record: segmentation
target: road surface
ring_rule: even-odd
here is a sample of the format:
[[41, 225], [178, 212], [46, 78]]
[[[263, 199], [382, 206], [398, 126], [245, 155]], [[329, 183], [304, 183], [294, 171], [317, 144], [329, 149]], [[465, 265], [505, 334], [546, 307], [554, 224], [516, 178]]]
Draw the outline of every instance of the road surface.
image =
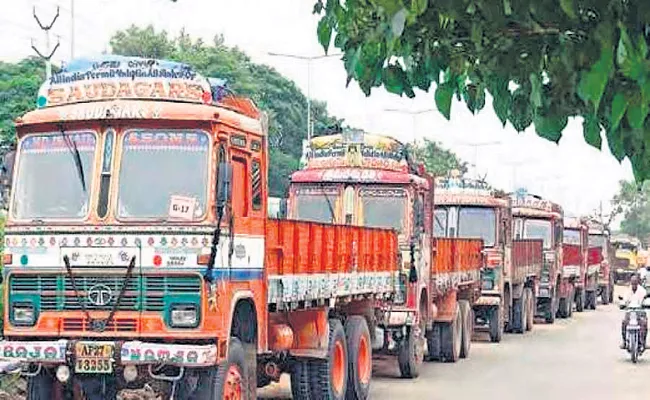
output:
[[[383, 361], [375, 362], [370, 399], [416, 399], [439, 400], [460, 399], [545, 400], [556, 398], [576, 400], [647, 400], [650, 386], [650, 351], [642, 356], [638, 364], [632, 364], [627, 353], [620, 349], [620, 322], [623, 314], [616, 306], [599, 306], [598, 310], [574, 314], [571, 320], [557, 320], [554, 325], [536, 324], [533, 331], [523, 335], [505, 335], [501, 344], [495, 345], [484, 341], [472, 343], [470, 358], [454, 364], [426, 363], [423, 367], [420, 377], [414, 381], [399, 379], [396, 365]], [[260, 398], [271, 399], [291, 399], [287, 379], [283, 379], [280, 384], [260, 391]]]

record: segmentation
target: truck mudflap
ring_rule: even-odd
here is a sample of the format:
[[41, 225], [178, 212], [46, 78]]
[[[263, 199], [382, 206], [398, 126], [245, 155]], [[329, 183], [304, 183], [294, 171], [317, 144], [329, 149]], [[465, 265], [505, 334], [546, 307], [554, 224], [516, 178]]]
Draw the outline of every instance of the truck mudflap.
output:
[[9, 362], [34, 363], [55, 365], [64, 364], [71, 360], [77, 359], [84, 356], [79, 352], [86, 346], [107, 346], [114, 349], [112, 356], [107, 356], [109, 360], [121, 365], [157, 365], [162, 364], [183, 367], [203, 367], [215, 365], [218, 360], [218, 350], [216, 345], [182, 345], [133, 341], [119, 342], [115, 341], [67, 340], [59, 340], [57, 341], [0, 341], [0, 361]]

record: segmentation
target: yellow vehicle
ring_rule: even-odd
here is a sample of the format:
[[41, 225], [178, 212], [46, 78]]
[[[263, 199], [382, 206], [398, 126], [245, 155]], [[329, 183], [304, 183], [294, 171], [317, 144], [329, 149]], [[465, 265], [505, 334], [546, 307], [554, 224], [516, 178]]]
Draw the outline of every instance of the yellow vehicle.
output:
[[639, 241], [633, 238], [625, 237], [614, 237], [612, 241], [612, 246], [615, 252], [613, 261], [614, 277], [616, 283], [628, 282], [632, 274], [638, 270], [638, 261]]

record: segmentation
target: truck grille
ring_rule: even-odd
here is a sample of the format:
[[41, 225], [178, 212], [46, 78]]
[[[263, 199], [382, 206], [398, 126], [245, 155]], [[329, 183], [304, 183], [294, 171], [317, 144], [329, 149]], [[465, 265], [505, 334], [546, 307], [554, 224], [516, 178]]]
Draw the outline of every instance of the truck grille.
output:
[[[36, 304], [40, 304], [40, 311], [74, 311], [82, 309], [81, 301], [88, 311], [109, 311], [113, 308], [124, 281], [124, 275], [81, 275], [75, 276], [75, 283], [78, 291], [79, 297], [75, 295], [70, 278], [65, 275], [46, 274], [38, 275], [17, 274], [11, 276], [9, 282], [10, 297], [19, 297], [30, 296]], [[186, 295], [200, 296], [202, 286], [200, 276], [148, 276], [131, 276], [119, 306], [118, 311], [163, 311], [165, 307], [165, 299]], [[93, 304], [88, 297], [88, 291], [96, 285], [100, 285], [110, 288], [113, 297], [105, 304], [101, 305]]]
[[[107, 324], [104, 332], [137, 332], [137, 319], [114, 319]], [[93, 332], [90, 322], [85, 318], [63, 318], [63, 330], [69, 332]]]

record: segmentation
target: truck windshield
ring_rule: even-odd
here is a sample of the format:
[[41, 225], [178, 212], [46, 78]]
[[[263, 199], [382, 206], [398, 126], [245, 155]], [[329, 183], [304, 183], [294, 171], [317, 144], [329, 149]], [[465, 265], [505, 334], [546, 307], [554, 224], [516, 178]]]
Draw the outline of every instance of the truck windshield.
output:
[[119, 174], [118, 209], [118, 216], [123, 218], [168, 219], [172, 196], [184, 199], [191, 209], [187, 212], [191, 219], [201, 218], [205, 214], [208, 183], [209, 147], [209, 136], [202, 131], [140, 130], [132, 130], [125, 134], [122, 145], [123, 149]]
[[552, 245], [552, 225], [550, 220], [533, 219], [529, 219], [524, 221], [524, 239], [543, 239], [543, 245], [545, 249], [550, 249]]
[[605, 237], [604, 235], [594, 234], [590, 234], [589, 237], [589, 246], [592, 247], [600, 247], [602, 248], [605, 242]]
[[484, 242], [484, 246], [489, 247], [494, 246], [495, 242], [496, 228], [496, 218], [494, 209], [481, 207], [464, 207], [459, 210], [458, 221], [458, 237], [463, 238], [481, 238]]
[[294, 200], [295, 204], [295, 212], [294, 219], [324, 223], [331, 223], [336, 222], [335, 212], [337, 199], [339, 195], [339, 188], [330, 186], [307, 186], [296, 189]]
[[404, 220], [407, 202], [406, 191], [402, 189], [374, 188], [366, 188], [359, 191], [362, 205], [363, 225], [368, 227], [391, 228], [401, 232], [405, 229]]
[[447, 233], [447, 228], [448, 210], [445, 208], [436, 208], [434, 212], [434, 237], [445, 237]]
[[[19, 150], [19, 162], [13, 200], [13, 216], [17, 219], [82, 219], [88, 214], [89, 198], [89, 191], [84, 189], [78, 175], [75, 159], [71, 153], [65, 138], [60, 132], [27, 136], [22, 140]], [[86, 179], [86, 188], [92, 187], [93, 165], [96, 143], [96, 137], [94, 132], [67, 132], [69, 140], [76, 145]]]
[[566, 229], [564, 230], [563, 239], [563, 243], [565, 244], [576, 245], [580, 245], [581, 243], [580, 235], [580, 231], [573, 229]]

